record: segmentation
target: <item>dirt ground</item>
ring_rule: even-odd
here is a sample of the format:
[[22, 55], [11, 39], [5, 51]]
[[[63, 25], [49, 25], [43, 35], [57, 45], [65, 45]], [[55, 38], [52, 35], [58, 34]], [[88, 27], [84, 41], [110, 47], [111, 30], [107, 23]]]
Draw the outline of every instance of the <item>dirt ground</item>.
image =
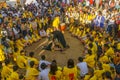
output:
[[35, 43], [30, 46], [26, 48], [27, 53], [31, 52], [29, 51], [34, 51], [35, 53], [35, 57], [39, 60], [40, 60], [40, 56], [44, 54], [46, 56], [46, 60], [50, 61], [50, 62], [55, 59], [57, 62], [59, 66], [65, 66], [67, 64], [67, 60], [70, 58], [74, 60], [76, 65], [77, 61], [77, 60], [79, 56], [82, 56], [83, 48], [83, 47], [80, 41], [77, 39], [71, 36], [72, 35], [68, 32], [65, 32], [64, 35], [65, 38], [67, 43], [70, 47], [70, 48], [62, 52], [58, 51], [50, 52], [52, 51], [45, 51], [43, 54], [39, 55], [38, 55], [41, 50], [39, 47], [36, 51], [35, 49], [38, 45], [44, 41], [45, 39], [40, 40], [39, 42]]

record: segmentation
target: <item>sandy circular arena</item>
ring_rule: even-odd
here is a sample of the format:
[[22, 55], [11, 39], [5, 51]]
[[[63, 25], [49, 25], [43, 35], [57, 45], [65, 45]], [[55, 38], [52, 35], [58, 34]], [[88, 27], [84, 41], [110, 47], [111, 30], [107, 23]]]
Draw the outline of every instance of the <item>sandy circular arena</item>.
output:
[[68, 59], [70, 58], [74, 59], [75, 63], [77, 63], [77, 58], [80, 56], [82, 56], [83, 48], [83, 46], [79, 40], [71, 36], [72, 35], [68, 32], [66, 32], [65, 31], [64, 36], [66, 40], [67, 44], [69, 44], [70, 48], [62, 52], [58, 51], [50, 52], [52, 51], [45, 51], [43, 54], [39, 55], [39, 53], [41, 50], [41, 48], [40, 47], [34, 51], [34, 50], [38, 45], [42, 43], [45, 39], [43, 39], [38, 42], [37, 42], [26, 48], [27, 53], [30, 53], [28, 52], [33, 51], [35, 52], [35, 57], [39, 60], [40, 60], [40, 56], [43, 55], [47, 56], [46, 57], [46, 60], [51, 61], [55, 59], [57, 62], [59, 66], [63, 66], [66, 65]]

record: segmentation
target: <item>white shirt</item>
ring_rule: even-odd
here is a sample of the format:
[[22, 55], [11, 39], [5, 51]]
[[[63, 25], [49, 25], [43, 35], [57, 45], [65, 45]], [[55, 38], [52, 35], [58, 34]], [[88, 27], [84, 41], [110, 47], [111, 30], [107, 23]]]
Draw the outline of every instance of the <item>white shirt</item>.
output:
[[45, 36], [48, 34], [44, 31], [46, 30], [42, 30], [41, 32], [40, 30], [40, 36], [44, 37]]
[[85, 62], [81, 62], [77, 64], [77, 66], [80, 70], [80, 74], [81, 76], [85, 76], [88, 72], [88, 70], [87, 63]]
[[41, 66], [42, 63], [45, 63], [46, 65], [50, 65], [51, 63], [47, 61], [44, 60], [40, 60], [39, 65], [39, 70], [42, 71]]
[[89, 6], [90, 4], [91, 3], [87, 0], [86, 1], [86, 6]]
[[49, 80], [49, 76], [48, 76], [50, 69], [49, 68], [42, 70], [39, 74], [38, 79], [41, 80]]

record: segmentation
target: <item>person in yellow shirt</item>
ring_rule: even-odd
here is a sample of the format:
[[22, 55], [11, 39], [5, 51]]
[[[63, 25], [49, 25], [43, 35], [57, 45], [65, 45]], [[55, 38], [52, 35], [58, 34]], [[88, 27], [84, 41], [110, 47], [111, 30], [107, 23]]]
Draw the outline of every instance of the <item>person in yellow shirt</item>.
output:
[[67, 63], [67, 67], [64, 67], [63, 70], [63, 76], [64, 80], [78, 80], [77, 77], [77, 68], [74, 64], [74, 61], [71, 59], [69, 59]]
[[92, 51], [90, 50], [88, 50], [88, 54], [86, 58], [84, 60], [88, 65], [90, 68], [94, 68], [95, 64], [95, 55], [92, 55]]
[[62, 80], [62, 72], [59, 70], [58, 69], [56, 62], [52, 62], [50, 66], [50, 71], [48, 75], [49, 75], [49, 80]]
[[84, 80], [97, 80], [97, 78], [94, 74], [94, 69], [92, 68], [90, 68], [88, 73], [89, 74], [85, 75]]
[[117, 50], [120, 50], [120, 42], [118, 42], [117, 45]]
[[30, 63], [30, 67], [28, 68], [27, 69], [25, 77], [25, 80], [37, 80], [39, 73], [40, 72], [36, 69], [34, 61], [31, 61]]
[[17, 73], [18, 69], [18, 66], [13, 66], [13, 70], [11, 74], [8, 79], [9, 80], [19, 80], [19, 74]]
[[5, 59], [4, 53], [2, 49], [2, 45], [0, 45], [0, 61], [4, 61]]
[[102, 75], [105, 71], [102, 66], [102, 64], [103, 63], [99, 62], [97, 64], [96, 71], [95, 69], [94, 74], [98, 79], [98, 80], [102, 80]]
[[94, 40], [94, 38], [90, 38], [90, 42], [91, 41], [93, 45], [94, 53], [97, 53], [97, 45]]
[[106, 80], [113, 80], [113, 79], [110, 72], [108, 71], [107, 71], [103, 73], [103, 79]]
[[1, 74], [2, 80], [4, 80], [8, 79], [11, 74], [12, 70], [9, 66], [10, 62], [9, 60], [5, 60], [5, 66], [4, 64], [1, 72]]
[[89, 43], [89, 47], [92, 52], [92, 54], [96, 55], [96, 51], [95, 48], [94, 48], [92, 43]]
[[59, 15], [58, 17], [57, 15], [54, 19], [53, 24], [52, 26], [58, 29], [59, 29], [60, 21]]
[[7, 4], [5, 0], [3, 3], [3, 7], [6, 8], [7, 8]]
[[102, 68], [106, 71], [111, 71], [110, 68], [111, 68], [109, 62], [105, 62], [107, 63], [102, 63]]
[[35, 57], [34, 59], [34, 52], [30, 52], [29, 55], [29, 57], [27, 59], [27, 66], [30, 67], [30, 62], [33, 61], [34, 61], [35, 65], [37, 66], [39, 62], [38, 61]]
[[17, 39], [15, 44], [16, 46], [20, 51], [23, 50], [24, 45], [21, 40], [18, 39], [18, 41]]
[[114, 57], [115, 56], [113, 48], [111, 47], [107, 44], [105, 44], [104, 47], [105, 51], [105, 55], [110, 57]]
[[20, 53], [18, 49], [18, 48], [15, 47], [14, 49], [13, 56], [15, 62], [16, 60], [18, 55], [20, 55]]
[[103, 54], [101, 54], [99, 58], [99, 60], [102, 64], [103, 63], [109, 62], [109, 60], [108, 56], [107, 56]]
[[24, 55], [25, 55], [24, 51], [23, 50], [19, 53], [21, 54], [17, 56], [16, 61], [17, 64], [19, 68], [26, 68], [27, 62], [27, 61]]

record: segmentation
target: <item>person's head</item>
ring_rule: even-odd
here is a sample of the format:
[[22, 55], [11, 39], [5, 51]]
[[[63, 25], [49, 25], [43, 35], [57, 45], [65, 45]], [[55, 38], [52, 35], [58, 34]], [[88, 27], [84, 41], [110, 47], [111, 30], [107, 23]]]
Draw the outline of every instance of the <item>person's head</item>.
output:
[[104, 47], [105, 51], [109, 49], [109, 45], [108, 44], [104, 44]]
[[17, 52], [18, 50], [18, 48], [14, 48], [14, 52]]
[[35, 61], [30, 61], [30, 67], [33, 68], [35, 63], [33, 62]]
[[46, 58], [45, 55], [42, 55], [41, 58], [43, 60], [47, 59]]
[[43, 70], [48, 66], [44, 63], [41, 64], [41, 69], [43, 69]]
[[57, 64], [57, 61], [55, 60], [51, 61], [54, 62]]
[[67, 67], [69, 68], [73, 68], [74, 67], [74, 63], [73, 59], [69, 59], [67, 63]]
[[55, 62], [52, 62], [50, 66], [50, 74], [55, 75], [56, 71], [58, 70], [57, 65]]
[[97, 65], [100, 70], [104, 69], [102, 67], [102, 63], [100, 62], [98, 62]]
[[13, 71], [17, 71], [18, 70], [18, 66], [13, 66]]
[[79, 57], [78, 60], [79, 62], [83, 62], [83, 58], [81, 57]]
[[24, 80], [25, 77], [21, 74], [19, 77], [20, 80]]
[[5, 65], [8, 65], [10, 62], [10, 60], [6, 59], [5, 61]]
[[92, 55], [92, 52], [89, 48], [88, 53], [90, 55]]
[[20, 54], [23, 55], [25, 54], [23, 49], [22, 51], [21, 49]]
[[94, 75], [94, 69], [93, 68], [89, 68], [89, 70], [88, 74], [92, 76]]
[[92, 48], [93, 46], [93, 44], [91, 43], [89, 43], [89, 47]]
[[107, 70], [104, 74], [105, 78], [111, 80], [112, 80], [111, 73], [108, 71]]
[[88, 39], [92, 42], [95, 40], [93, 39], [95, 38], [91, 37]]
[[97, 13], [100, 15], [102, 15], [102, 12], [100, 11]]
[[34, 52], [30, 52], [29, 55], [31, 57], [35, 56], [34, 55]]

